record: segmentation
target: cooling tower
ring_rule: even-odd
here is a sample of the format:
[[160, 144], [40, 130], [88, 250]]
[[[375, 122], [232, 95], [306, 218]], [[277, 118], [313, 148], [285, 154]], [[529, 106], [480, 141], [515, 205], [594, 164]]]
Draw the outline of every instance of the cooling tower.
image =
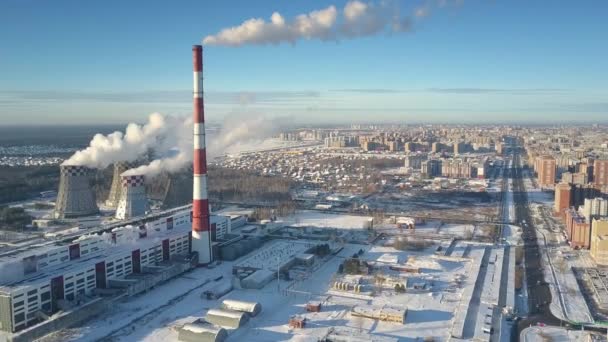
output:
[[121, 183], [122, 190], [115, 217], [122, 220], [144, 215], [149, 209], [145, 186], [145, 179], [143, 175], [132, 175], [128, 176], [121, 176]]
[[134, 167], [135, 167], [135, 163], [127, 162], [116, 162], [113, 166], [113, 175], [112, 184], [110, 190], [109, 195], [105, 203], [108, 208], [117, 208], [121, 196], [122, 190], [122, 183], [121, 174]]
[[90, 169], [84, 166], [62, 165], [60, 168], [60, 184], [54, 212], [54, 217], [58, 219], [70, 218], [95, 214], [99, 211], [89, 181], [89, 175]]

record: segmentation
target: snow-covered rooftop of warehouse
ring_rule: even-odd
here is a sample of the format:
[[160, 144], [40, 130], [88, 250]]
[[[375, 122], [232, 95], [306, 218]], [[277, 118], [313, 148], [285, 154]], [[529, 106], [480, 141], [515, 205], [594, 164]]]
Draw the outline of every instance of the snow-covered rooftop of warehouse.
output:
[[260, 269], [266, 269], [274, 272], [279, 267], [290, 261], [298, 255], [306, 251], [317, 244], [316, 242], [305, 241], [301, 240], [275, 240], [266, 244], [261, 248], [249, 254], [242, 260], [238, 261], [234, 266], [238, 267]]
[[364, 216], [336, 214], [325, 213], [316, 211], [302, 211], [284, 219], [285, 223], [292, 226], [301, 227], [337, 228], [340, 229], [363, 229], [369, 222], [372, 218], [368, 216]]

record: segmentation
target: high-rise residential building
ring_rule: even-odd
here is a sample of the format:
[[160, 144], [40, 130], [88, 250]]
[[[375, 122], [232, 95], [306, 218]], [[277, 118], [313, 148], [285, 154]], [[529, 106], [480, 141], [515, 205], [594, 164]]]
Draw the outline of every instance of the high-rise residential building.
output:
[[571, 247], [576, 248], [589, 248], [590, 242], [590, 235], [591, 235], [589, 223], [584, 219], [586, 218], [582, 216], [573, 208], [567, 208], [565, 212], [566, 233], [568, 241]]
[[499, 142], [498, 141], [495, 145], [495, 149], [497, 154], [500, 155], [504, 154], [503, 153], [503, 149], [504, 149], [503, 143]]
[[437, 159], [429, 159], [431, 160], [423, 161], [421, 164], [421, 173], [425, 176], [430, 178], [433, 177], [441, 176], [442, 172], [442, 161]]
[[572, 205], [576, 207], [580, 206], [584, 204], [585, 199], [597, 198], [600, 194], [599, 190], [595, 188], [591, 183], [586, 185], [573, 185], [572, 201]]
[[584, 185], [588, 183], [588, 176], [586, 173], [582, 172], [578, 172], [573, 174], [572, 175], [572, 183], [580, 185]]
[[410, 168], [414, 170], [420, 170], [422, 166], [422, 162], [426, 161], [428, 158], [427, 154], [407, 154], [405, 158], [404, 167], [406, 168]]
[[442, 176], [450, 178], [476, 178], [477, 176], [478, 164], [462, 159], [457, 158], [453, 159], [449, 159], [443, 160], [442, 165]]
[[561, 217], [564, 213], [564, 210], [568, 208], [572, 205], [571, 200], [572, 202], [572, 186], [567, 183], [560, 183], [555, 186], [555, 191], [554, 210], [557, 215]]
[[595, 160], [593, 166], [594, 164], [593, 171], [593, 175], [594, 185], [599, 186], [608, 185], [608, 160]]
[[461, 154], [465, 152], [466, 146], [464, 142], [455, 142], [453, 146], [454, 152], [454, 154]]
[[588, 222], [590, 222], [591, 218], [604, 217], [608, 216], [608, 200], [601, 198], [596, 198], [592, 199], [585, 199], [584, 202], [583, 211], [584, 215]]
[[539, 158], [537, 170], [538, 176], [538, 182], [541, 187], [550, 187], [555, 184], [556, 172], [556, 161], [554, 157], [548, 156], [543, 156]]
[[601, 218], [599, 219], [594, 219], [592, 222], [592, 230], [590, 248], [590, 255], [598, 265], [608, 265], [608, 218]]
[[565, 172], [561, 174], [561, 183], [573, 183], [573, 176], [574, 174], [570, 172]]

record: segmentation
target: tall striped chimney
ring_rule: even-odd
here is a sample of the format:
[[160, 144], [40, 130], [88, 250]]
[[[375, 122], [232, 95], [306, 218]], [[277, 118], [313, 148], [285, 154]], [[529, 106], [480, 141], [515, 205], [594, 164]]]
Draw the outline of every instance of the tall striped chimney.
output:
[[192, 218], [192, 251], [198, 252], [200, 264], [209, 264], [213, 259], [211, 248], [210, 229], [210, 220], [208, 194], [207, 187], [207, 166], [205, 141], [204, 110], [203, 88], [202, 45], [193, 45], [193, 103], [194, 107], [193, 116], [193, 137], [194, 147], [193, 170], [193, 195]]

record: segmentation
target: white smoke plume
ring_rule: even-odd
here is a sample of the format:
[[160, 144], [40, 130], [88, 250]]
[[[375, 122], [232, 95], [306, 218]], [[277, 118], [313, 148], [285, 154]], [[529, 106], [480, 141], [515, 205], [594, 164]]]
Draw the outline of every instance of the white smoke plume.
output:
[[[208, 160], [226, 153], [237, 153], [243, 151], [267, 147], [269, 138], [277, 134], [286, 121], [282, 118], [268, 118], [258, 113], [240, 111], [229, 114], [218, 131], [207, 130], [206, 136]], [[127, 171], [122, 175], [146, 175], [147, 181], [162, 173], [175, 173], [192, 164], [193, 153], [192, 134], [192, 122], [189, 120], [176, 130], [180, 136], [187, 138], [178, 140], [179, 144], [172, 149], [165, 157], [159, 158], [145, 165]]]
[[253, 150], [263, 148], [268, 139], [280, 132], [281, 128], [289, 121], [285, 118], [275, 117], [269, 118], [258, 113], [243, 112], [231, 114], [225, 119], [219, 132], [213, 135], [213, 139], [209, 140], [208, 149], [208, 154], [211, 159], [226, 153], [236, 153], [247, 150]]
[[125, 161], [134, 161], [150, 152], [157, 155], [162, 155], [166, 154], [174, 147], [181, 144], [185, 137], [178, 133], [178, 129], [185, 124], [185, 119], [164, 116], [158, 113], [154, 113], [149, 116], [147, 124], [141, 125], [132, 123], [127, 126], [124, 133], [119, 131], [106, 135], [98, 134], [94, 136], [87, 148], [77, 152], [71, 157], [63, 162], [63, 165], [79, 165], [97, 169], [105, 168], [114, 162]]
[[171, 130], [166, 133], [161, 141], [162, 143], [157, 152], [162, 152], [156, 154], [157, 158], [148, 164], [132, 169], [126, 171], [122, 175], [145, 175], [148, 180], [164, 172], [172, 174], [183, 169], [191, 163], [193, 159], [193, 122], [191, 117], [184, 119], [177, 119], [171, 126]]
[[294, 44], [300, 40], [308, 40], [317, 39], [325, 41], [331, 40], [350, 39], [378, 34], [384, 32], [389, 33], [406, 32], [411, 30], [412, 18], [421, 19], [429, 15], [432, 7], [442, 8], [452, 4], [459, 4], [464, 0], [444, 0], [426, 1], [409, 15], [400, 15], [400, 9], [397, 3], [389, 0], [382, 0], [378, 2], [365, 2], [358, 0], [350, 0], [340, 12], [332, 5], [326, 8], [299, 15], [288, 21], [278, 12], [271, 13], [270, 22], [260, 18], [252, 18], [245, 21], [240, 25], [223, 29], [214, 35], [205, 36], [203, 43], [208, 45], [237, 46], [248, 44], [258, 45], [277, 44], [288, 42]]

